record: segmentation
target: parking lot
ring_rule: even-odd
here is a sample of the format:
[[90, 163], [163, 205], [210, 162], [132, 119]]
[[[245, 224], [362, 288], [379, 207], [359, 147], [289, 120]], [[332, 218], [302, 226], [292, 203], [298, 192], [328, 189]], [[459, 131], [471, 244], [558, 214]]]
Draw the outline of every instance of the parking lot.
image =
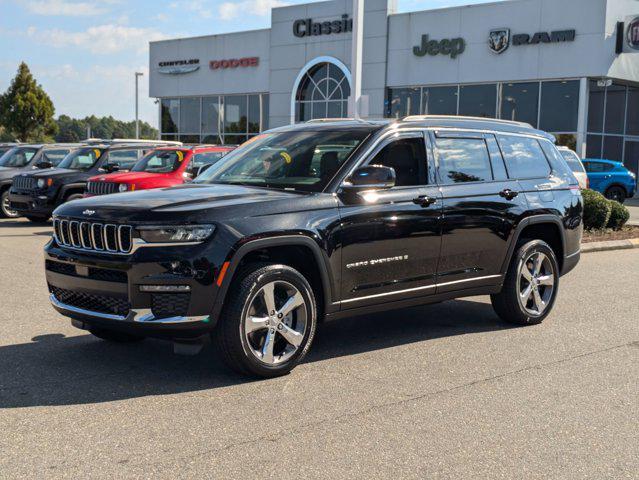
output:
[[639, 471], [639, 250], [585, 254], [576, 270], [563, 279], [556, 309], [540, 327], [514, 328], [499, 321], [486, 298], [474, 298], [332, 322], [321, 327], [309, 358], [290, 375], [275, 380], [249, 381], [226, 370], [209, 346], [196, 357], [175, 356], [169, 343], [153, 340], [131, 345], [111, 345], [74, 328], [48, 305], [41, 249], [49, 237], [50, 226], [18, 221], [0, 221], [0, 243], [2, 307], [0, 321], [0, 478], [151, 478], [433, 478], [636, 478]]

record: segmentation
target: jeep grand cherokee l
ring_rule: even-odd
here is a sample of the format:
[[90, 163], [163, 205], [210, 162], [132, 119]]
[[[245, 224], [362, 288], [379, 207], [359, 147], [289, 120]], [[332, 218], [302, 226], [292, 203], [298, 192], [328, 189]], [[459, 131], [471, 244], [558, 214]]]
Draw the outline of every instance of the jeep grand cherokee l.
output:
[[191, 180], [219, 160], [235, 147], [225, 146], [200, 145], [199, 146], [171, 147], [164, 147], [152, 151], [132, 167], [130, 172], [119, 172], [94, 176], [89, 179], [87, 187], [86, 196], [94, 196], [129, 191], [168, 187], [182, 184]]
[[54, 237], [45, 248], [46, 274], [53, 308], [98, 337], [115, 341], [134, 341], [148, 336], [170, 338], [179, 346], [212, 334], [220, 354], [231, 367], [246, 374], [269, 377], [285, 374], [301, 361], [311, 346], [318, 321], [353, 315], [431, 303], [471, 295], [490, 295], [495, 311], [503, 320], [520, 324], [539, 324], [552, 310], [561, 277], [579, 262], [583, 204], [579, 186], [549, 135], [522, 123], [464, 118], [424, 116], [384, 122], [362, 121], [316, 122], [274, 129], [249, 141], [200, 176], [194, 183], [177, 187], [88, 198], [63, 205], [54, 212]]
[[39, 168], [43, 169], [57, 166], [67, 154], [81, 146], [80, 144], [31, 144], [27, 145], [16, 145], [6, 151], [0, 158], [0, 195], [1, 199], [0, 208], [0, 217], [11, 218], [15, 218], [20, 215], [10, 207], [9, 197], [9, 193], [14, 177], [24, 173], [32, 172]]
[[24, 173], [15, 177], [13, 184], [8, 197], [10, 208], [16, 211], [18, 215], [23, 216], [32, 221], [41, 222], [49, 219], [53, 210], [59, 205], [65, 202], [82, 198], [89, 178], [97, 174], [129, 169], [148, 152], [159, 146], [146, 143], [140, 144], [112, 144], [85, 146], [74, 151], [58, 164], [57, 168], [31, 173]]

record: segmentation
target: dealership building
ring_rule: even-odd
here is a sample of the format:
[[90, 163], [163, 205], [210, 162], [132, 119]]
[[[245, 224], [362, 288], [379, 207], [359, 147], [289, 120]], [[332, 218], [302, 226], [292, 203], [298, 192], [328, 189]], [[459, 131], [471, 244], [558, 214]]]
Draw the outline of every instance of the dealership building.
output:
[[[397, 14], [395, 0], [364, 0], [360, 114], [364, 117], [401, 117], [413, 114], [452, 114], [491, 117], [524, 121], [556, 135], [559, 142], [574, 148], [583, 156], [625, 160], [629, 167], [637, 172], [639, 159], [639, 0], [516, 0]], [[272, 10], [271, 29], [152, 42], [150, 46], [150, 96], [158, 99], [161, 137], [189, 142], [239, 143], [268, 128], [319, 118], [348, 117], [348, 99], [353, 88], [351, 71], [352, 1], [337, 0], [276, 8]]]

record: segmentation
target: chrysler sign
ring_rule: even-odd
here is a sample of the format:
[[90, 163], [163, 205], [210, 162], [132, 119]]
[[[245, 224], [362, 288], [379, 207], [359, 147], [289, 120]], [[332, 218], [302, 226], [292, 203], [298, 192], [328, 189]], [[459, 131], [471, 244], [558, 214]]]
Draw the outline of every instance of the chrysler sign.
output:
[[190, 73], [195, 71], [200, 68], [199, 59], [186, 59], [188, 60], [183, 60], [165, 61], [159, 62], [158, 67], [159, 65], [158, 72], [164, 74], [169, 74], [173, 75]]

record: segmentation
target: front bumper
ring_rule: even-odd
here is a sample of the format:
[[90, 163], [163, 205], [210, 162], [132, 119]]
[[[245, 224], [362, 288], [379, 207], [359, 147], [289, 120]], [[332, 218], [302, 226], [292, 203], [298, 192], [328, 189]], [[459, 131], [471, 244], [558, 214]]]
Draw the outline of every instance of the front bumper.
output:
[[27, 215], [50, 216], [52, 213], [55, 207], [51, 199], [45, 195], [25, 194], [10, 192], [9, 196], [10, 208], [23, 215]]
[[[218, 288], [214, 281], [215, 276], [219, 270], [214, 262], [207, 259], [211, 247], [204, 244], [157, 248], [140, 248], [130, 255], [113, 255], [79, 251], [58, 246], [54, 238], [45, 249], [46, 277], [52, 305], [58, 312], [81, 323], [81, 328], [89, 329], [93, 326], [129, 332], [138, 335], [166, 338], [193, 338], [208, 332], [215, 326], [215, 320], [212, 316]], [[189, 286], [189, 293], [150, 293], [141, 291], [141, 285]]]

